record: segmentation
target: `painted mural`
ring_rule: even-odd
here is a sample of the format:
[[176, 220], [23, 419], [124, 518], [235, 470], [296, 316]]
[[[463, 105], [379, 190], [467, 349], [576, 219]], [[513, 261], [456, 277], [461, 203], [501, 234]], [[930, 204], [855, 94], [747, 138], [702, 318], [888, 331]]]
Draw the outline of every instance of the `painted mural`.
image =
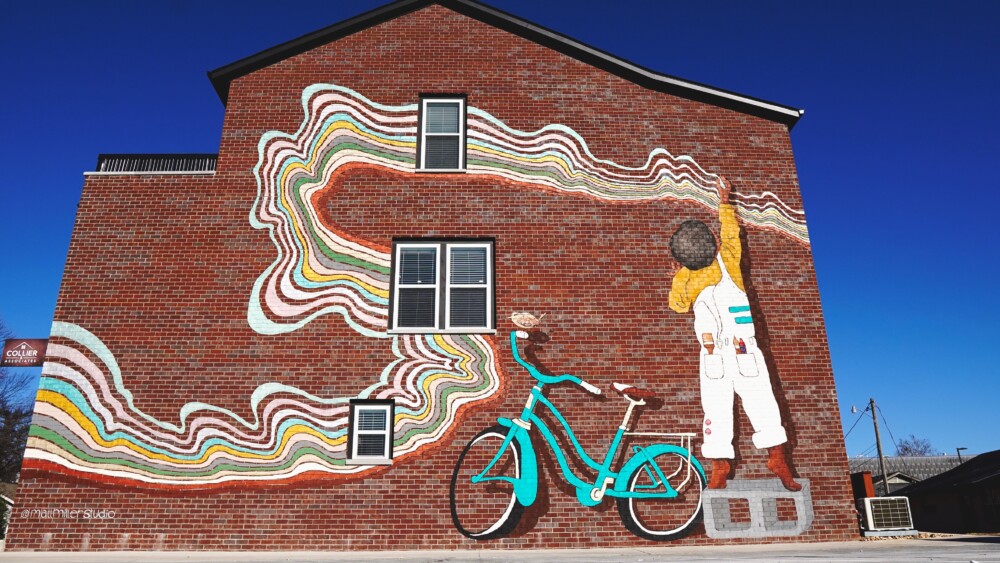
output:
[[[38, 395], [25, 466], [129, 485], [148, 487], [210, 487], [236, 483], [285, 482], [341, 475], [355, 475], [374, 469], [368, 466], [345, 465], [349, 397], [320, 398], [279, 382], [259, 386], [248, 399], [254, 418], [246, 420], [231, 411], [203, 402], [189, 402], [178, 410], [179, 425], [159, 420], [137, 408], [113, 353], [95, 335], [76, 325], [56, 321]], [[396, 359], [360, 397], [396, 400], [393, 450], [397, 459], [405, 457], [436, 441], [454, 422], [455, 412], [464, 405], [495, 393], [499, 385], [492, 345], [484, 337], [431, 335], [398, 337], [391, 342]]]
[[[633, 415], [650, 401], [659, 401], [656, 391], [616, 382], [611, 386], [626, 402], [624, 417], [606, 450], [593, 457], [581, 446], [568, 421], [543, 391], [546, 385], [572, 383], [597, 397], [603, 391], [572, 374], [549, 374], [522, 357], [521, 348], [530, 359], [535, 343], [549, 340], [539, 328], [542, 319], [526, 312], [514, 312], [509, 319], [520, 329], [509, 335], [513, 358], [536, 380], [520, 416], [498, 419], [498, 425], [484, 429], [468, 443], [455, 464], [449, 497], [453, 525], [465, 536], [479, 541], [505, 537], [517, 529], [527, 509], [535, 504], [540, 483], [535, 443], [545, 443], [553, 454], [561, 478], [575, 489], [578, 502], [585, 507], [597, 507], [607, 498], [614, 499], [623, 525], [636, 536], [653, 541], [672, 541], [694, 533], [703, 522], [706, 535], [717, 539], [800, 535], [812, 525], [813, 509], [808, 480], [795, 481], [784, 444], [788, 441], [763, 353], [757, 344], [750, 302], [743, 282], [741, 229], [733, 206], [729, 204], [730, 183], [720, 176], [718, 209], [721, 226], [718, 241], [709, 226], [698, 220], [684, 221], [671, 238], [671, 256], [683, 266], [675, 273], [668, 304], [676, 313], [694, 312], [694, 329], [700, 345], [700, 396], [704, 411], [701, 456], [712, 462], [710, 479], [691, 446], [695, 433], [672, 433], [661, 427], [652, 432], [633, 429]], [[778, 479], [729, 479], [735, 460], [733, 412], [737, 395], [754, 429], [753, 446], [768, 451], [767, 467]], [[733, 518], [733, 503], [744, 503], [748, 518]], [[568, 458], [570, 454], [594, 476], [580, 475]], [[631, 443], [624, 456], [618, 454], [625, 440]], [[784, 518], [779, 517], [779, 502], [785, 502]], [[549, 423], [535, 412], [547, 410]], [[558, 427], [555, 434], [549, 427], [552, 422]], [[532, 432], [544, 439], [532, 441]], [[566, 436], [562, 446], [557, 436]]]
[[[254, 170], [258, 185], [258, 197], [250, 216], [253, 227], [268, 230], [277, 250], [276, 258], [255, 283], [247, 317], [253, 329], [268, 335], [294, 331], [317, 317], [329, 313], [338, 314], [359, 333], [376, 338], [387, 337], [389, 248], [367, 241], [356, 240], [333, 225], [326, 225], [314, 206], [317, 195], [330, 187], [332, 177], [349, 167], [366, 166], [408, 173], [415, 170], [418, 104], [387, 106], [374, 102], [349, 89], [332, 85], [315, 85], [306, 89], [301, 97], [305, 119], [296, 133], [268, 132], [259, 143], [259, 161]], [[467, 110], [467, 173], [510, 179], [530, 188], [580, 195], [615, 202], [663, 199], [694, 202], [713, 209], [718, 205], [717, 177], [704, 171], [688, 156], [675, 157], [662, 148], [652, 151], [643, 167], [629, 168], [593, 156], [582, 137], [563, 125], [549, 125], [533, 132], [515, 131], [484, 111], [471, 106]], [[762, 228], [774, 230], [804, 244], [809, 242], [803, 213], [788, 206], [771, 192], [759, 194], [734, 194], [730, 196], [743, 222]]]
[[757, 345], [750, 304], [745, 288], [741, 269], [742, 247], [739, 224], [733, 207], [728, 202], [730, 184], [723, 178], [720, 182], [719, 216], [721, 227], [718, 244], [708, 225], [696, 220], [685, 221], [677, 230], [670, 240], [671, 254], [682, 266], [673, 279], [669, 300], [669, 307], [677, 313], [693, 312], [695, 332], [701, 345], [699, 358], [701, 397], [704, 413], [702, 455], [713, 462], [710, 488], [725, 489], [735, 454], [733, 409], [735, 396], [739, 396], [754, 429], [753, 442], [758, 449], [768, 449], [770, 457], [768, 467], [791, 492], [802, 488], [792, 477], [783, 446], [787, 441], [763, 353]]
[[[566, 383], [575, 384], [594, 396], [603, 395], [602, 390], [574, 375], [545, 373], [523, 358], [520, 347], [529, 358], [536, 343], [547, 341], [547, 334], [537, 329], [513, 331], [510, 336], [511, 351], [515, 360], [535, 381], [525, 406], [517, 417], [498, 419], [499, 424], [484, 430], [471, 440], [458, 459], [451, 479], [449, 497], [453, 524], [464, 535], [477, 541], [504, 537], [517, 528], [527, 508], [536, 503], [539, 486], [538, 456], [530, 432], [537, 431], [553, 454], [561, 477], [575, 489], [577, 501], [584, 507], [597, 507], [607, 498], [615, 499], [623, 525], [639, 537], [656, 541], [671, 541], [691, 534], [703, 518], [702, 498], [707, 476], [691, 449], [694, 433], [640, 433], [631, 428], [638, 410], [657, 397], [654, 391], [620, 383], [613, 384], [613, 388], [624, 400], [624, 417], [606, 450], [592, 457], [583, 447], [559, 409], [544, 393], [545, 386]], [[536, 329], [541, 319], [525, 312], [514, 313], [511, 319], [521, 329]], [[581, 476], [556, 437], [557, 433], [568, 438], [566, 450], [596, 476]], [[632, 444], [624, 457], [619, 454], [626, 442], [640, 436], [646, 439], [644, 445]], [[535, 410], [546, 412], [558, 428], [555, 434]]]
[[[180, 408], [175, 423], [157, 419], [138, 408], [113, 352], [84, 327], [64, 322], [55, 322], [24, 466], [127, 486], [165, 488], [207, 488], [355, 477], [380, 468], [345, 464], [348, 402], [352, 398], [395, 399], [394, 460], [419, 455], [440, 443], [467, 409], [495, 399], [505, 386], [505, 375], [499, 366], [498, 345], [491, 337], [472, 335], [396, 335], [388, 333], [389, 247], [357, 238], [327, 219], [314, 207], [321, 194], [334, 188], [336, 174], [361, 166], [410, 174], [415, 166], [418, 105], [381, 105], [345, 87], [323, 84], [308, 87], [302, 94], [303, 122], [296, 133], [268, 132], [260, 139], [255, 174], [258, 194], [248, 217], [252, 228], [267, 231], [274, 246], [274, 261], [258, 276], [248, 300], [247, 321], [254, 331], [266, 336], [294, 331], [319, 318], [342, 321], [361, 336], [383, 341], [395, 357], [358, 396], [319, 397], [278, 381], [259, 386], [246, 398], [253, 416], [247, 419], [208, 402], [191, 401]], [[686, 201], [711, 209], [725, 209], [745, 224], [773, 231], [807, 246], [808, 238], [803, 214], [769, 192], [758, 194], [724, 193], [718, 177], [703, 170], [690, 158], [655, 148], [641, 167], [625, 167], [593, 156], [581, 135], [557, 123], [531, 132], [514, 130], [479, 108], [468, 107], [467, 173], [506, 179], [526, 188], [592, 198], [611, 203], [656, 200]], [[696, 483], [707, 478], [693, 457], [671, 456]], [[481, 535], [499, 537], [511, 520], [510, 515], [483, 529]], [[730, 341], [726, 354], [755, 356], [752, 333], [743, 354]], [[621, 510], [642, 522], [631, 507], [641, 495], [632, 495]], [[633, 482], [603, 484], [604, 491], [641, 486]], [[578, 497], [586, 506], [593, 501], [589, 484]], [[724, 346], [727, 336], [719, 333], [714, 344]], [[655, 466], [636, 462], [635, 472]], [[527, 455], [522, 442], [514, 455]], [[688, 533], [692, 519], [678, 531]], [[488, 433], [477, 439], [497, 439]]]

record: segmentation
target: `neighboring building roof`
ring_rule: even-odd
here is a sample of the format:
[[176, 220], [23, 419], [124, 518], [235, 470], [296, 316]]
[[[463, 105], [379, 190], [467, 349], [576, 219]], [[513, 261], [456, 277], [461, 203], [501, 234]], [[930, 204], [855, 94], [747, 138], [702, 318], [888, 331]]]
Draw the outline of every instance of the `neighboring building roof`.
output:
[[890, 484], [897, 483], [914, 483], [919, 481], [919, 479], [902, 472], [895, 471], [888, 474], [888, 480]]
[[[958, 456], [886, 456], [886, 470], [891, 478], [894, 473], [899, 473], [920, 481], [924, 480], [957, 467], [960, 463]], [[879, 462], [877, 457], [850, 458], [849, 465], [851, 473], [867, 471], [872, 473], [874, 482], [881, 479], [881, 471], [879, 467]], [[970, 461], [974, 456], [963, 456], [963, 461]]]
[[227, 102], [230, 82], [237, 78], [317, 47], [420, 9], [432, 4], [437, 4], [464, 15], [527, 39], [650, 89], [725, 108], [784, 124], [791, 129], [805, 111], [802, 110], [663, 74], [642, 67], [543, 27], [472, 0], [399, 0], [387, 5], [284, 43], [211, 71], [208, 75], [223, 103]]
[[902, 489], [896, 492], [903, 495], [920, 494], [943, 492], [965, 487], [991, 485], [1000, 486], [1000, 450], [978, 455], [959, 466], [951, 470], [926, 479]]

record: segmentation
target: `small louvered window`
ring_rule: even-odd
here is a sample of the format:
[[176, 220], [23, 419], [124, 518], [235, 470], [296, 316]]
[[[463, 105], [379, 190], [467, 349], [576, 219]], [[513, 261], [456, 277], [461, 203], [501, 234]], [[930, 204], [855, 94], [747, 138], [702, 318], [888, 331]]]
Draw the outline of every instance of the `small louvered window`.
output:
[[392, 401], [378, 400], [352, 400], [350, 404], [350, 419], [349, 454], [347, 461], [350, 464], [386, 464], [391, 462], [392, 452], [394, 405]]
[[421, 100], [421, 128], [419, 168], [425, 170], [442, 170], [455, 171], [464, 169], [465, 165], [465, 100], [460, 98], [426, 98]]
[[394, 265], [395, 269], [392, 326], [393, 332], [427, 333], [442, 332], [491, 332], [493, 328], [494, 294], [492, 264], [493, 242], [436, 242], [430, 243], [416, 242], [398, 243], [394, 244]]

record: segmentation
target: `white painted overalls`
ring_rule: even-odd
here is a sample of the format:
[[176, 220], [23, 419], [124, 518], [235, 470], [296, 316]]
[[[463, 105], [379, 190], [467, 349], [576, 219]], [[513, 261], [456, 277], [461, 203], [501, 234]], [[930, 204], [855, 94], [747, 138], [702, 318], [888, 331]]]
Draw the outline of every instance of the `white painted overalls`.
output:
[[[717, 258], [721, 268], [722, 278], [718, 284], [705, 288], [696, 298], [693, 310], [695, 317], [694, 328], [701, 347], [700, 369], [701, 397], [705, 418], [703, 425], [704, 441], [701, 454], [707, 459], [731, 459], [735, 457], [733, 442], [734, 430], [733, 410], [735, 393], [740, 396], [743, 407], [754, 429], [753, 442], [759, 450], [786, 443], [787, 437], [781, 422], [779, 409], [774, 396], [765, 360], [757, 344], [747, 295], [732, 279], [720, 254]], [[713, 334], [715, 346], [712, 355], [707, 352], [702, 336], [706, 333]], [[745, 352], [739, 347], [741, 338], [745, 347]]]

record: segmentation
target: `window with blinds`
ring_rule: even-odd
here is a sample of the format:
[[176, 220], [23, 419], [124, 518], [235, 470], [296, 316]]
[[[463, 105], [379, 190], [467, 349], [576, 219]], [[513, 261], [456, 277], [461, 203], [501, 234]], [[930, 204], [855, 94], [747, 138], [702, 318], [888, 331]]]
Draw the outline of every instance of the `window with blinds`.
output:
[[484, 246], [449, 245], [448, 249], [449, 257], [449, 273], [447, 314], [449, 327], [487, 327], [487, 262], [488, 252]]
[[393, 400], [372, 400], [356, 399], [350, 401], [350, 429], [347, 464], [366, 464], [371, 465], [391, 463], [393, 434], [394, 404]]
[[438, 324], [438, 281], [437, 266], [439, 245], [407, 245], [399, 250], [397, 265], [397, 319], [395, 326], [402, 328], [435, 328]]
[[492, 332], [494, 319], [494, 287], [492, 267], [493, 241], [443, 241], [421, 242], [398, 242], [393, 245], [394, 267], [392, 311], [392, 332], [397, 333], [421, 333], [454, 332], [463, 333]]
[[465, 115], [465, 100], [461, 98], [423, 98], [421, 102], [421, 128], [419, 169], [428, 170], [462, 170], [465, 166], [465, 133], [464, 129]]

